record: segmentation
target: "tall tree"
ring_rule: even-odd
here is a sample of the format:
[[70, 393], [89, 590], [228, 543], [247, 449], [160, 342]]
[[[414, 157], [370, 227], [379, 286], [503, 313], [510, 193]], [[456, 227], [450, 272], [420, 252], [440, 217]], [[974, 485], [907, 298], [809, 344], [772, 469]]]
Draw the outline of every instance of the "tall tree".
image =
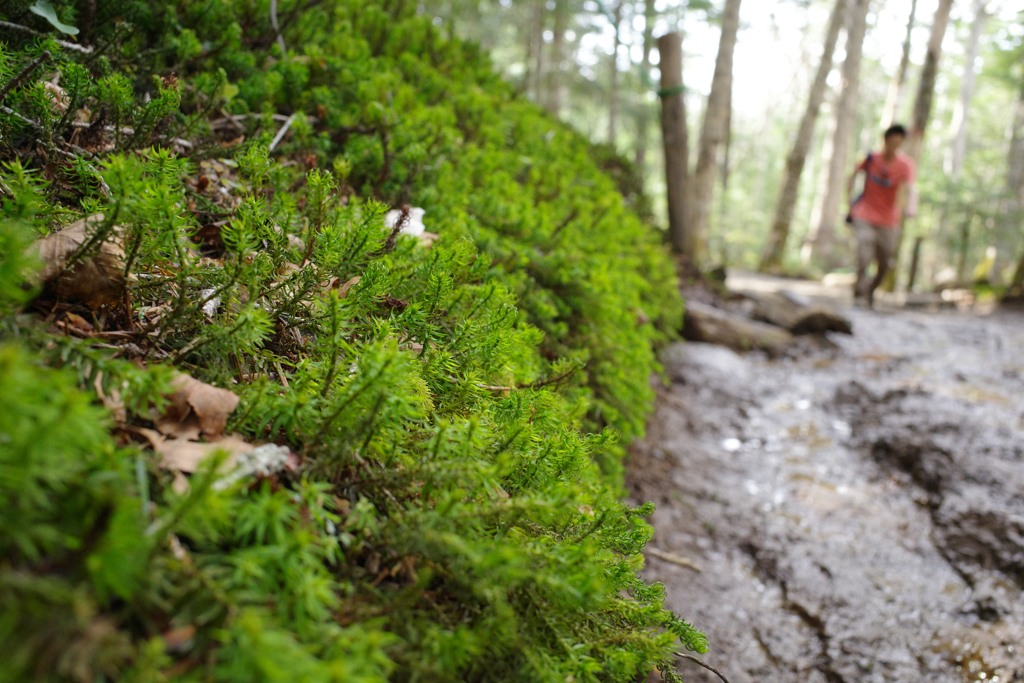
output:
[[977, 64], [980, 48], [980, 42], [989, 16], [986, 7], [989, 0], [974, 0], [974, 16], [968, 40], [959, 100], [955, 110], [951, 127], [955, 130], [946, 171], [954, 182], [960, 179], [965, 159], [970, 108], [975, 89], [977, 73]]
[[892, 125], [901, 106], [905, 91], [906, 76], [908, 71], [912, 34], [916, 18], [916, 12], [918, 0], [912, 0], [911, 8], [904, 40], [900, 64], [890, 84], [884, 108], [880, 126], [883, 131]]
[[[920, 161], [923, 149], [924, 136], [932, 113], [935, 85], [942, 52], [942, 44], [949, 21], [950, 14], [954, 0], [940, 0], [934, 16], [928, 46], [914, 103], [910, 132], [905, 147], [907, 155], [916, 163]], [[898, 269], [898, 259], [903, 237], [902, 231], [897, 249], [893, 257], [893, 267], [881, 285], [884, 291], [894, 291]]]
[[553, 28], [553, 37], [551, 45], [551, 65], [548, 70], [546, 108], [557, 116], [561, 114], [564, 105], [566, 76], [562, 65], [566, 60], [565, 41], [570, 13], [568, 0], [555, 0]]
[[703, 256], [717, 169], [717, 158], [720, 146], [725, 136], [729, 109], [731, 101], [733, 56], [738, 32], [741, 0], [726, 0], [721, 18], [722, 30], [711, 89], [706, 106], [696, 168], [692, 180], [689, 184], [689, 208], [688, 229], [691, 249], [688, 254], [697, 261]]
[[835, 228], [838, 218], [848, 171], [847, 162], [849, 143], [856, 117], [856, 108], [858, 101], [863, 44], [866, 33], [868, 12], [872, 0], [850, 0], [845, 58], [842, 71], [842, 89], [836, 108], [835, 128], [833, 136], [831, 159], [827, 170], [828, 178], [818, 223], [813, 225], [808, 241], [810, 255], [819, 259], [827, 266], [833, 265]]
[[609, 144], [614, 145], [616, 140], [618, 111], [619, 107], [619, 83], [618, 54], [621, 43], [621, 30], [623, 6], [623, 0], [615, 0], [611, 18], [614, 32], [613, 50], [611, 56], [611, 74], [609, 98], [608, 139]]
[[940, 0], [933, 21], [927, 51], [914, 103], [911, 131], [906, 146], [906, 152], [916, 163], [920, 160], [925, 132], [931, 116], [933, 104], [935, 84], [942, 52], [942, 42], [948, 25], [950, 13], [954, 0]]
[[760, 270], [764, 272], [780, 270], [798, 197], [799, 186], [817, 119], [826, 94], [827, 78], [833, 67], [834, 53], [846, 14], [847, 0], [836, 0], [830, 19], [816, 76], [811, 86], [809, 98], [792, 148], [787, 158], [772, 226], [760, 263]]
[[658, 48], [660, 57], [661, 87], [659, 94], [662, 110], [661, 115], [666, 177], [666, 189], [670, 240], [674, 251], [692, 264], [694, 256], [694, 241], [689, 231], [687, 205], [688, 165], [688, 136], [682, 75], [682, 41], [680, 32], [670, 32], [658, 38]]
[[[1019, 229], [1021, 224], [1021, 213], [1024, 208], [1024, 83], [1016, 99], [1008, 158], [1006, 194], [1007, 198], [1004, 211], [1006, 225], [1009, 230]], [[1024, 295], [1024, 253], [1022, 253], [1015, 270], [1010, 289], [1015, 295]]]
[[[653, 30], [657, 14], [655, 0], [644, 0], [644, 23], [641, 68], [641, 87], [647, 86], [651, 71], [651, 53], [654, 45]], [[636, 124], [637, 128], [637, 139], [635, 153], [635, 162], [638, 172], [643, 174], [645, 169], [647, 148], [649, 135], [650, 109], [641, 101], [641, 106], [637, 108]]]

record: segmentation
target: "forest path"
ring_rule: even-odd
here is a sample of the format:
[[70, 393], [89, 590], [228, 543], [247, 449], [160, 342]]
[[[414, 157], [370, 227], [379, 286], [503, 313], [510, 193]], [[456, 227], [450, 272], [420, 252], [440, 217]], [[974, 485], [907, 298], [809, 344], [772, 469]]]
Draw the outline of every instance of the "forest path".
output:
[[[635, 503], [653, 499], [659, 507], [651, 521], [656, 530], [644, 575], [667, 585], [669, 607], [708, 633], [712, 648], [706, 659], [737, 683], [1024, 681], [1024, 339], [1024, 319], [1020, 315], [842, 309], [854, 322], [854, 336], [831, 336], [832, 345], [773, 360], [757, 355], [739, 356], [723, 348], [690, 342], [669, 348], [665, 362], [672, 384], [661, 389], [646, 439], [633, 447], [627, 481]], [[718, 680], [684, 661], [687, 682]], [[702, 572], [666, 559], [666, 553], [696, 561]]]

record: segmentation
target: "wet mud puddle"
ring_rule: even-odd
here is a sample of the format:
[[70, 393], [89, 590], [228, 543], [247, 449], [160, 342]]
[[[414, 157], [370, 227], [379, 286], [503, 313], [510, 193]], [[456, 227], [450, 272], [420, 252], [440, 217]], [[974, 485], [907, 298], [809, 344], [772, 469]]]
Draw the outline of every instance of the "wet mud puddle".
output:
[[[655, 500], [659, 508], [651, 520], [656, 530], [644, 575], [665, 583], [672, 608], [707, 632], [713, 649], [705, 658], [735, 682], [1024, 682], [1024, 318], [850, 311], [856, 335], [833, 338], [834, 348], [819, 348], [782, 359], [737, 355], [721, 347], [690, 343], [669, 348], [664, 363], [673, 384], [663, 389], [646, 440], [633, 447], [628, 483], [635, 501]], [[709, 674], [687, 664], [687, 681], [713, 680]]]

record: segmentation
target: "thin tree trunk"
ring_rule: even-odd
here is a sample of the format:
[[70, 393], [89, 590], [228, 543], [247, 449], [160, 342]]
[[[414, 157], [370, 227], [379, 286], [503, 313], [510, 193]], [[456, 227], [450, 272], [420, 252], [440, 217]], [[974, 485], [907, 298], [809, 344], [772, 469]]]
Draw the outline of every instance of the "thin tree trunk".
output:
[[917, 163], [920, 159], [923, 148], [923, 140], [932, 112], [935, 85], [941, 53], [942, 43], [947, 27], [953, 0], [940, 0], [933, 21], [929, 43], [914, 104], [912, 119], [912, 126], [906, 146], [906, 153]]
[[912, 32], [915, 24], [917, 4], [918, 0], [912, 0], [911, 8], [900, 62], [897, 72], [890, 83], [881, 121], [881, 129], [885, 130], [892, 125], [901, 106], [905, 92], [905, 85], [909, 62]]
[[800, 182], [819, 113], [826, 94], [827, 78], [832, 69], [835, 48], [846, 16], [847, 0], [836, 0], [831, 16], [822, 54], [816, 75], [811, 87], [809, 98], [795, 141], [786, 162], [772, 226], [760, 265], [761, 272], [780, 270], [797, 202]]
[[[922, 154], [924, 137], [932, 112], [935, 83], [942, 51], [942, 42], [948, 25], [950, 13], [954, 0], [940, 0], [934, 17], [927, 51], [914, 104], [911, 129], [906, 144], [906, 153], [915, 163], [919, 162]], [[893, 267], [881, 285], [884, 291], [894, 291], [898, 272], [899, 253], [903, 235], [901, 230], [900, 240], [893, 258]]]
[[568, 21], [568, 15], [567, 0], [556, 0], [554, 15], [554, 21], [553, 38], [551, 52], [551, 63], [547, 80], [548, 110], [557, 116], [561, 114], [564, 104], [565, 82], [565, 73], [562, 66], [566, 58], [565, 51], [565, 37]]
[[962, 173], [966, 152], [970, 106], [974, 94], [977, 74], [976, 64], [980, 48], [980, 40], [985, 28], [988, 18], [986, 7], [988, 0], [974, 0], [974, 16], [965, 56], [964, 73], [962, 80], [959, 103], [954, 113], [952, 126], [955, 130], [948, 173], [953, 181], [958, 181]]
[[[1021, 211], [1024, 206], [1024, 84], [1017, 96], [1007, 167], [1007, 200], [1005, 204], [1004, 217], [1007, 232], [1019, 229], [1021, 222]], [[1017, 264], [1011, 284], [1011, 292], [1019, 295], [1024, 293], [1024, 252]]]
[[614, 43], [611, 58], [611, 75], [609, 99], [608, 142], [614, 146], [616, 141], [618, 109], [619, 103], [619, 72], [617, 64], [618, 53], [621, 42], [622, 0], [617, 0], [613, 12]]
[[808, 240], [810, 247], [810, 255], [817, 258], [827, 266], [835, 264], [833, 251], [836, 225], [838, 220], [848, 171], [847, 162], [849, 143], [855, 121], [859, 92], [859, 86], [863, 44], [866, 33], [866, 20], [871, 0], [851, 0], [846, 46], [846, 56], [842, 71], [842, 89], [836, 108], [836, 120], [825, 195], [822, 204], [820, 219]]
[[688, 140], [682, 74], [682, 40], [680, 32], [671, 32], [657, 39], [660, 56], [662, 125], [666, 179], [670, 239], [674, 251], [692, 263], [693, 255], [693, 241], [688, 229], [686, 204], [688, 177]]
[[706, 107], [697, 163], [690, 189], [690, 210], [689, 227], [693, 258], [697, 261], [703, 256], [717, 169], [717, 157], [720, 145], [725, 135], [728, 108], [731, 100], [733, 55], [738, 31], [741, 0], [726, 0], [722, 16], [722, 30], [711, 89]]
[[[644, 14], [645, 20], [643, 36], [643, 53], [641, 67], [643, 76], [641, 87], [646, 88], [651, 71], [650, 57], [653, 45], [653, 29], [656, 18], [655, 0], [646, 0]], [[650, 110], [645, 104], [638, 107], [637, 123], [637, 138], [635, 156], [635, 164], [639, 173], [644, 177], [649, 130]]]
[[536, 0], [533, 31], [534, 56], [534, 100], [539, 103], [543, 101], [544, 69], [544, 42], [543, 38], [546, 9], [544, 0]]

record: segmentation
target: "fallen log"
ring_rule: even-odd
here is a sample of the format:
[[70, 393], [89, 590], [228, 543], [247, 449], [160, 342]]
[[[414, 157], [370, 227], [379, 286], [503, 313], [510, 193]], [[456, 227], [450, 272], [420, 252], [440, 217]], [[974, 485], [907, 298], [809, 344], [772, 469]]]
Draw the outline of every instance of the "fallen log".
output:
[[786, 329], [795, 335], [822, 334], [829, 331], [847, 334], [852, 334], [851, 321], [827, 306], [813, 304], [804, 296], [785, 290], [774, 293], [768, 293], [757, 296], [753, 318]]
[[754, 350], [764, 350], [772, 354], [780, 353], [792, 341], [792, 336], [788, 331], [775, 326], [747, 319], [695, 301], [687, 301], [684, 319], [683, 337], [688, 340], [721, 345], [739, 352]]

